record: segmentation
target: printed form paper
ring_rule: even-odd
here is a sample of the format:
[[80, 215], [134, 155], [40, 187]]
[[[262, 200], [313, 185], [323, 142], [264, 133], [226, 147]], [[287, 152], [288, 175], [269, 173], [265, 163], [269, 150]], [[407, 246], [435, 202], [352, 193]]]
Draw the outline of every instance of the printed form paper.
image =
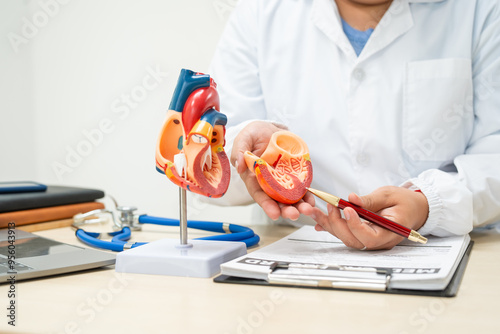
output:
[[[392, 272], [389, 287], [395, 289], [436, 290], [442, 290], [448, 285], [470, 241], [469, 235], [443, 238], [429, 237], [427, 244], [420, 244], [406, 240], [390, 250], [372, 251], [362, 251], [346, 247], [341, 241], [327, 232], [316, 232], [312, 226], [304, 226], [288, 236], [268, 246], [221, 265], [221, 271], [223, 275], [267, 280], [271, 266], [276, 262], [281, 262], [305, 264], [323, 264], [353, 267], [357, 269], [370, 268], [386, 269]], [[364, 276], [369, 277], [378, 275], [370, 272], [364, 273], [333, 270], [300, 270], [301, 274], [307, 272], [313, 274], [352, 277]]]

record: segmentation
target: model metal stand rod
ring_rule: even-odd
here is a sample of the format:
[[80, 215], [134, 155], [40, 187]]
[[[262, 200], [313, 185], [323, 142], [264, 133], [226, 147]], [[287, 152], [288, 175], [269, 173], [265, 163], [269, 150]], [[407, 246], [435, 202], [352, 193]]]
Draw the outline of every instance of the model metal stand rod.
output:
[[187, 209], [186, 190], [180, 187], [179, 188], [179, 193], [180, 213], [180, 217], [179, 221], [180, 227], [180, 239], [181, 245], [187, 245], [188, 236], [186, 235], [188, 234], [187, 229]]

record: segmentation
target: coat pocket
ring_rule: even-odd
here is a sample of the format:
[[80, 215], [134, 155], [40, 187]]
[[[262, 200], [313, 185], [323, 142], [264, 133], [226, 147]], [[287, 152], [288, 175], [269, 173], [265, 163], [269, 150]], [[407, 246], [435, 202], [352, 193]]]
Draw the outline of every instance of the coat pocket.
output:
[[412, 62], [407, 64], [404, 88], [402, 127], [402, 141], [403, 148], [410, 161], [417, 162], [442, 162], [437, 165], [442, 166], [448, 164], [458, 155], [462, 154], [465, 150], [472, 131], [474, 119], [471, 63], [470, 59], [438, 59]]

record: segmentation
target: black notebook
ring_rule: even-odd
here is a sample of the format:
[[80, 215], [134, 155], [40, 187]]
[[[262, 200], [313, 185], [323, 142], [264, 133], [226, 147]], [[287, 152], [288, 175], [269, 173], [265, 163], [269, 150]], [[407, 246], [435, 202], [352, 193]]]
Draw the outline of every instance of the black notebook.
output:
[[104, 197], [105, 193], [101, 190], [64, 186], [48, 186], [45, 191], [0, 194], [0, 212], [7, 212], [48, 207], [89, 202], [91, 202]]

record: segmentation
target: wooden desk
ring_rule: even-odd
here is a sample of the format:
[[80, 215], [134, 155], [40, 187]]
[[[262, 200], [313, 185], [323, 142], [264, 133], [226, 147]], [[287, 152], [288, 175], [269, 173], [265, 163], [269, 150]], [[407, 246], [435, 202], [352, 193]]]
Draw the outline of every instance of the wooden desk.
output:
[[[264, 287], [213, 283], [210, 279], [115, 273], [113, 268], [103, 269], [17, 283], [17, 326], [13, 328], [7, 324], [8, 286], [0, 286], [1, 309], [0, 332], [45, 333], [210, 333], [230, 334], [235, 333], [398, 333], [500, 333], [498, 316], [500, 305], [500, 235], [491, 231], [471, 234], [475, 243], [457, 298], [441, 298], [296, 288]], [[254, 229], [262, 236], [261, 245], [266, 245], [292, 232], [294, 227], [261, 226]], [[165, 237], [177, 238], [176, 230], [148, 226], [147, 230], [135, 234], [137, 241], [154, 240]], [[41, 235], [69, 243], [78, 244], [70, 227], [37, 232]], [[190, 232], [190, 237], [196, 237], [198, 233]]]

